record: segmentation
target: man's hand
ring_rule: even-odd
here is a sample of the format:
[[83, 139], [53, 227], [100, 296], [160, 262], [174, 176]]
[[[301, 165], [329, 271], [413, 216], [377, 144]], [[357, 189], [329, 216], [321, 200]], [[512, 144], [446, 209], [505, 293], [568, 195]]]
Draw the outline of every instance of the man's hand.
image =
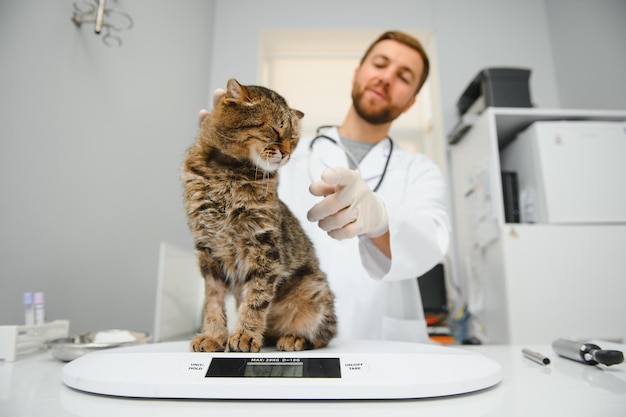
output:
[[336, 167], [324, 169], [321, 180], [312, 184], [309, 188], [311, 194], [325, 198], [308, 211], [307, 215], [308, 221], [317, 221], [320, 228], [328, 232], [330, 236], [338, 240], [351, 238], [361, 234], [371, 238], [377, 237], [388, 231], [388, 221], [387, 212], [383, 202], [367, 185], [358, 172], [345, 168]]
[[[226, 94], [225, 90], [221, 89], [216, 89], [213, 93], [213, 107], [217, 106], [218, 103], [221, 98], [226, 95]], [[209, 115], [209, 112], [205, 109], [201, 109], [198, 115], [198, 119], [199, 125], [201, 125], [203, 120]]]

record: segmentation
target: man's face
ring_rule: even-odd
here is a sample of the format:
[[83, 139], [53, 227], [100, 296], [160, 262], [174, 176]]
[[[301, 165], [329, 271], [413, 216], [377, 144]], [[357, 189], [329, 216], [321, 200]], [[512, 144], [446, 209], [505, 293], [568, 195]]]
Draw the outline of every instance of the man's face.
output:
[[366, 121], [372, 124], [384, 124], [392, 121], [412, 106], [415, 101], [415, 95], [423, 69], [423, 60], [417, 51], [399, 42], [392, 40], [385, 40], [378, 43], [365, 59], [362, 65], [355, 70], [353, 81], [352, 97], [354, 107], [358, 115]]

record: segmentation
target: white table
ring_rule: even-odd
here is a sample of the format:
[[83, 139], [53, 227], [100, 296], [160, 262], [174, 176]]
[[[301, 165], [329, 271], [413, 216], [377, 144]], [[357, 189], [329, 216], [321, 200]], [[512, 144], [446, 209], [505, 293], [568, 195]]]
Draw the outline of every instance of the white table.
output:
[[[494, 387], [474, 393], [434, 399], [380, 401], [302, 401], [163, 400], [118, 398], [83, 393], [67, 387], [60, 381], [63, 364], [44, 352], [19, 359], [15, 362], [0, 363], [0, 416], [14, 417], [27, 416], [84, 416], [97, 417], [125, 416], [142, 417], [177, 416], [250, 415], [255, 417], [272, 416], [357, 416], [361, 417], [422, 416], [436, 417], [441, 416], [554, 416], [559, 415], [593, 417], [610, 416], [626, 416], [626, 364], [603, 368], [590, 366], [558, 357], [549, 346], [523, 346], [547, 355], [553, 362], [547, 366], [541, 366], [523, 357], [520, 346], [485, 346], [460, 347], [476, 351], [500, 363], [503, 369], [503, 381]], [[598, 342], [602, 348], [626, 350], [626, 346]]]

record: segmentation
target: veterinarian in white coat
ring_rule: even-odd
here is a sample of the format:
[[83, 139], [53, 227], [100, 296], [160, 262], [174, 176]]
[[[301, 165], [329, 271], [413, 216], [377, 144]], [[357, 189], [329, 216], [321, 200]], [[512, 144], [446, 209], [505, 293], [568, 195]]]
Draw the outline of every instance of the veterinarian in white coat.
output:
[[[374, 42], [355, 71], [353, 82], [353, 103], [342, 125], [323, 132], [322, 137], [301, 140], [291, 159], [280, 171], [279, 195], [299, 219], [314, 244], [323, 270], [327, 273], [334, 295], [339, 328], [337, 339], [377, 339], [427, 342], [428, 338], [417, 278], [441, 261], [449, 246], [449, 220], [445, 205], [445, 182], [438, 167], [424, 155], [412, 155], [391, 143], [388, 133], [392, 121], [414, 103], [416, 94], [427, 77], [428, 59], [418, 41], [401, 32], [387, 32]], [[341, 137], [368, 144], [371, 148], [359, 162], [356, 170], [348, 169], [354, 153], [345, 150]]]

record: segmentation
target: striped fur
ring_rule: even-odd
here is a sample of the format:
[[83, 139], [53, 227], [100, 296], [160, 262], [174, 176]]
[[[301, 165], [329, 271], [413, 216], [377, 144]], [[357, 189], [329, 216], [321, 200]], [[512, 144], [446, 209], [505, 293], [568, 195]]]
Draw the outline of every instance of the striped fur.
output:
[[[243, 351], [258, 352], [265, 342], [276, 343], [277, 349], [288, 351], [324, 347], [336, 333], [336, 319], [334, 311], [334, 298], [328, 286], [325, 274], [321, 271], [312, 245], [295, 217], [279, 199], [277, 193], [278, 178], [276, 170], [288, 160], [299, 139], [299, 120], [304, 114], [290, 108], [282, 97], [273, 91], [259, 86], [242, 86], [232, 78], [228, 83], [226, 92], [216, 97], [214, 110], [202, 122], [198, 138], [188, 151], [182, 169], [182, 180], [184, 187], [184, 204], [195, 245], [201, 272], [205, 280], [205, 295], [203, 331], [191, 341], [192, 351]], [[238, 305], [238, 316], [232, 334], [228, 334], [224, 298], [229, 291], [233, 293]]]

